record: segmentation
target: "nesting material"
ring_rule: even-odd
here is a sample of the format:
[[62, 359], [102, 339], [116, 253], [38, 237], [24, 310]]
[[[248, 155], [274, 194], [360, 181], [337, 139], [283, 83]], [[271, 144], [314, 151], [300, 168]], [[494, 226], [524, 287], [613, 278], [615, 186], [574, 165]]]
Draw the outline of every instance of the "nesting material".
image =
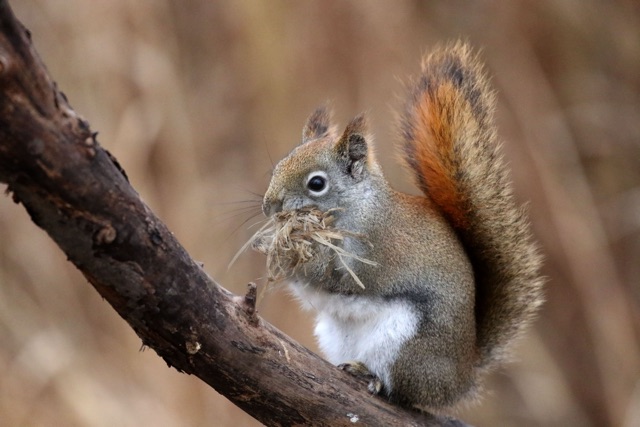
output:
[[376, 265], [376, 263], [349, 252], [338, 246], [338, 242], [343, 241], [346, 236], [360, 238], [358, 234], [338, 229], [333, 226], [335, 219], [333, 215], [336, 209], [323, 212], [315, 208], [304, 208], [293, 211], [285, 211], [279, 212], [272, 216], [262, 228], [256, 232], [241, 251], [250, 245], [255, 250], [267, 256], [267, 262], [268, 280], [273, 282], [288, 278], [300, 269], [316, 255], [318, 247], [315, 243], [322, 245], [330, 249], [359, 286], [364, 289], [366, 287], [344, 260], [351, 258], [370, 265]]

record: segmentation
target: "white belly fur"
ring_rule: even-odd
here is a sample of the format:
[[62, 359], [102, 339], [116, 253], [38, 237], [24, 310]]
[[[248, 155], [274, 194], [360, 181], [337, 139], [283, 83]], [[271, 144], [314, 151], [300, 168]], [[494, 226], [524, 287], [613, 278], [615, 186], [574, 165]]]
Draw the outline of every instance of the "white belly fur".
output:
[[293, 293], [307, 309], [312, 308], [317, 311], [315, 334], [321, 349], [331, 363], [338, 364], [353, 361], [363, 362], [373, 374], [378, 375], [389, 392], [393, 387], [390, 376], [390, 369], [397, 357], [400, 349], [405, 342], [415, 335], [420, 317], [416, 310], [404, 300], [384, 300], [380, 298], [364, 296], [350, 296], [331, 294], [300, 283], [295, 283], [290, 286]]

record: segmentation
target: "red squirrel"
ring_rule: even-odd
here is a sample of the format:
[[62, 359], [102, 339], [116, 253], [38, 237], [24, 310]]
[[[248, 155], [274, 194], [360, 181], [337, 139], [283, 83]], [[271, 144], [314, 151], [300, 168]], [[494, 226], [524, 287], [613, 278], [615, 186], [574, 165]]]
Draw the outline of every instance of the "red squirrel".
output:
[[525, 211], [515, 203], [494, 125], [494, 96], [477, 56], [461, 42], [438, 49], [423, 59], [421, 76], [412, 83], [406, 106], [400, 117], [400, 152], [405, 164], [423, 194], [419, 197], [392, 190], [375, 158], [364, 116], [354, 118], [340, 135], [335, 131], [326, 108], [318, 108], [306, 122], [301, 143], [276, 165], [262, 207], [265, 215], [311, 207], [326, 212], [333, 209], [336, 228], [348, 231], [350, 235], [336, 244], [371, 264], [348, 258], [344, 261], [365, 287], [358, 285], [333, 256], [321, 251], [303, 267], [291, 272], [291, 291], [308, 307], [318, 312], [315, 334], [326, 359], [349, 372], [370, 377], [369, 389], [403, 406], [439, 411], [477, 394], [482, 374], [502, 361], [512, 342], [532, 319], [542, 301], [541, 258], [530, 231]]

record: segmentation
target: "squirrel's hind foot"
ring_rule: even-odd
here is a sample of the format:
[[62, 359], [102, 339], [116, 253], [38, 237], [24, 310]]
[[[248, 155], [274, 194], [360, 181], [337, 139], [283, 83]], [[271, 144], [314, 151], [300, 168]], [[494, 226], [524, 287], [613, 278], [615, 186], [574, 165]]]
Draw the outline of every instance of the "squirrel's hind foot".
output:
[[369, 381], [367, 388], [372, 394], [377, 395], [381, 394], [383, 392], [384, 386], [381, 380], [375, 374], [371, 373], [367, 366], [363, 363], [358, 361], [351, 361], [338, 365], [338, 368], [356, 377], [366, 379]]

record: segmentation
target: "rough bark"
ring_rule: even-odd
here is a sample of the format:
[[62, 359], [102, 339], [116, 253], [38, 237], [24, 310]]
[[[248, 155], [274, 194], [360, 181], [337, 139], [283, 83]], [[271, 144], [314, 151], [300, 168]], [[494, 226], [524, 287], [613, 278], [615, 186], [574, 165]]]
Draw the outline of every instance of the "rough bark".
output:
[[339, 370], [295, 342], [255, 314], [251, 291], [244, 297], [234, 296], [212, 281], [198, 264], [194, 262], [166, 227], [140, 199], [117, 162], [98, 142], [88, 123], [75, 112], [52, 80], [32, 45], [29, 32], [15, 18], [7, 2], [0, 0], [0, 182], [5, 183], [14, 200], [24, 206], [34, 223], [46, 231], [95, 288], [131, 326], [146, 345], [152, 348], [170, 365], [183, 372], [197, 376], [255, 418], [268, 425], [381, 425], [465, 425], [457, 421], [409, 411], [390, 405], [383, 399], [369, 394], [364, 383]]

